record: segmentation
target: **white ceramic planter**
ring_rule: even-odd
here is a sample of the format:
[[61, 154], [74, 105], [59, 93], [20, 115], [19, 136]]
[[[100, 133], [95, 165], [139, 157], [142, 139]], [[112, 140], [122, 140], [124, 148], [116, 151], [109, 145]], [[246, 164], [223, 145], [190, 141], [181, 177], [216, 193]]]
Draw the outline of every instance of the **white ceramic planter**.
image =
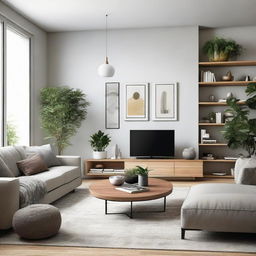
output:
[[93, 151], [93, 158], [96, 159], [103, 159], [107, 158], [107, 152], [105, 151]]

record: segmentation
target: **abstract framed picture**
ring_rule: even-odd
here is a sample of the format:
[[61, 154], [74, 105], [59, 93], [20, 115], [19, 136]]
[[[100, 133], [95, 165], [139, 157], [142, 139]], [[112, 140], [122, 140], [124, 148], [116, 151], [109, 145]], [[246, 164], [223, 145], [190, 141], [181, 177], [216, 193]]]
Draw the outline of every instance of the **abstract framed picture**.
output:
[[152, 112], [153, 118], [151, 118], [155, 121], [176, 121], [177, 119], [177, 83], [163, 84], [158, 83], [160, 84], [154, 84], [153, 87], [152, 95], [153, 101]]
[[147, 121], [148, 119], [148, 84], [144, 83], [146, 84], [127, 84], [126, 87], [126, 92], [125, 105], [126, 103], [125, 110], [125, 120], [128, 121]]
[[105, 128], [108, 129], [119, 129], [120, 127], [120, 87], [118, 82], [109, 82], [105, 83]]

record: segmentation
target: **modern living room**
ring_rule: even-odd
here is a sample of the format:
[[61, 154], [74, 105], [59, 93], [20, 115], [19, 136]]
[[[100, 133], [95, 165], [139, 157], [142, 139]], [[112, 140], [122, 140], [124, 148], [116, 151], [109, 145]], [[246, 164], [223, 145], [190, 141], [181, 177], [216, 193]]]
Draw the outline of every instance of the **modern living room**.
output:
[[128, 255], [191, 255], [230, 256], [251, 255], [256, 253], [256, 197], [256, 48], [256, 2], [249, 0], [104, 0], [0, 0], [0, 142], [0, 255], [73, 255]]

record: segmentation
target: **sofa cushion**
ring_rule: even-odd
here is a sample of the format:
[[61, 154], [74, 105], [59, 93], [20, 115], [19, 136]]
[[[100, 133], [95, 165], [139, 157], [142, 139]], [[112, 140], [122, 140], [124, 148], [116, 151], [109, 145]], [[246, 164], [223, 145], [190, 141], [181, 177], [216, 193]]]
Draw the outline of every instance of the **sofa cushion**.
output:
[[50, 167], [49, 170], [35, 175], [33, 176], [43, 181], [46, 183], [47, 191], [48, 192], [53, 190], [63, 185], [64, 184], [68, 183], [77, 178], [81, 176], [80, 171], [80, 169], [76, 166], [53, 166], [55, 167]]
[[19, 170], [27, 176], [32, 175], [46, 171], [48, 168], [46, 164], [42, 158], [39, 154], [35, 154], [28, 158], [17, 162], [17, 167], [18, 165]]
[[237, 159], [236, 163], [235, 164], [234, 174], [235, 182], [239, 184], [241, 183], [241, 176], [243, 169], [248, 168], [256, 168], [256, 157], [254, 156], [253, 156], [249, 158], [241, 158]]
[[22, 156], [21, 155], [15, 148], [16, 147], [10, 146], [6, 146], [8, 147], [1, 147], [0, 150], [0, 156], [1, 158], [8, 167], [15, 177], [20, 176], [21, 174], [16, 164], [18, 161], [22, 160]]
[[48, 167], [55, 166], [56, 166], [60, 165], [60, 161], [56, 156], [52, 149], [51, 145], [49, 144], [45, 144], [47, 145], [37, 146], [33, 146], [27, 147], [26, 145], [25, 150], [26, 154], [31, 154], [35, 153], [40, 154], [46, 163]]
[[211, 184], [201, 184], [192, 187], [187, 197], [182, 206], [181, 213], [181, 219], [182, 227], [188, 229], [202, 229], [210, 231], [237, 232], [256, 232], [256, 221], [255, 223], [256, 215], [256, 186], [233, 184], [225, 184], [213, 183]]
[[0, 177], [14, 177], [14, 175], [9, 168], [0, 157]]

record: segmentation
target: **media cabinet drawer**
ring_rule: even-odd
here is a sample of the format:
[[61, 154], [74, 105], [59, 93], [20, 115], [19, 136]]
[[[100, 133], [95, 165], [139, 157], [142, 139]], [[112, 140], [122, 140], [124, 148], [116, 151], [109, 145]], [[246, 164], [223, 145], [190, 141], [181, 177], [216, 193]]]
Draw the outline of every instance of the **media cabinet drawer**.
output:
[[203, 162], [183, 161], [178, 161], [174, 163], [175, 167], [175, 176], [178, 177], [203, 177]]
[[163, 177], [174, 176], [174, 163], [172, 162], [151, 161], [137, 161], [131, 162], [133, 161], [127, 161], [129, 162], [125, 162], [125, 169], [133, 168], [139, 165], [140, 166], [145, 167], [143, 168], [147, 167], [151, 170], [153, 170], [149, 172], [149, 177]]

